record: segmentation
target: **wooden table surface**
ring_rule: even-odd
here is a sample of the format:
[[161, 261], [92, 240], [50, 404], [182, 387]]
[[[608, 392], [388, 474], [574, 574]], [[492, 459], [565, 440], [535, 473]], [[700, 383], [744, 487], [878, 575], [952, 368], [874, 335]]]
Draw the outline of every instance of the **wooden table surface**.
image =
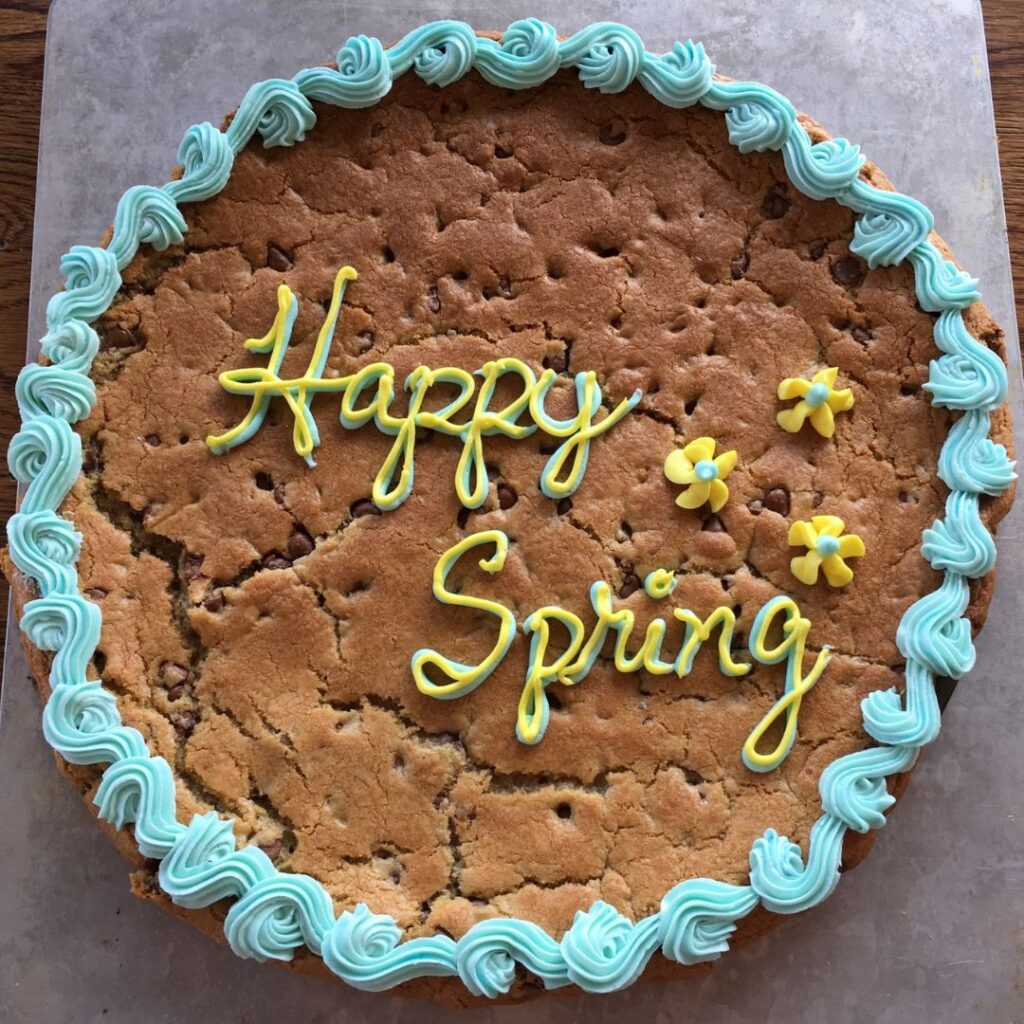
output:
[[[7, 443], [19, 425], [13, 387], [25, 355], [38, 135], [48, 0], [0, 0], [0, 93], [5, 99], [0, 108], [0, 264], [0, 451], [6, 454]], [[1019, 323], [1024, 323], [1024, 104], [1019, 100], [1024, 82], [1024, 3], [1020, 0], [982, 0], [997, 125]], [[0, 480], [0, 522], [4, 523], [14, 510], [15, 485], [8, 472]], [[0, 608], [6, 609], [6, 586], [0, 578]], [[0, 616], [0, 641], [2, 645], [5, 620]]]

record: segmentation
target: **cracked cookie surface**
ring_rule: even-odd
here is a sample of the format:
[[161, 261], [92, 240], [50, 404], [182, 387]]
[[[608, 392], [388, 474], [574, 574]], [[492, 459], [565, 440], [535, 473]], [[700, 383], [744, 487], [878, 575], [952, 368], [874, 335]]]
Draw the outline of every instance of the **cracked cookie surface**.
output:
[[[123, 716], [175, 767], [181, 820], [211, 808], [237, 817], [240, 838], [263, 847], [280, 868], [318, 877], [343, 909], [363, 900], [413, 934], [460, 933], [494, 913], [534, 919], [557, 936], [598, 896], [633, 919], [652, 913], [673, 883], [697, 875], [744, 882], [751, 842], [770, 825], [802, 845], [821, 809], [816, 782], [825, 764], [869, 742], [859, 723], [865, 693], [902, 684], [895, 626], [910, 604], [940, 581], [919, 554], [921, 531], [941, 514], [946, 492], [934, 470], [951, 414], [932, 408], [924, 391], [934, 319], [916, 307], [910, 267], [870, 270], [848, 250], [853, 215], [834, 203], [809, 201], [787, 184], [780, 156], [737, 153], [719, 113], [668, 110], [636, 87], [619, 96], [597, 96], [563, 73], [542, 88], [510, 94], [470, 77], [439, 92], [405, 77], [381, 104], [363, 112], [318, 108], [319, 125], [296, 149], [243, 151], [222, 195], [184, 211], [189, 227], [184, 246], [140, 254], [124, 273], [124, 289], [98, 326], [104, 346], [93, 370], [100, 400], [81, 430], [88, 460], [65, 509], [85, 536], [80, 585], [104, 612], [96, 670], [117, 694]], [[290, 419], [277, 402], [252, 441], [215, 458], [202, 439], [239, 421], [248, 404], [221, 391], [217, 373], [251, 362], [240, 342], [265, 333], [275, 313], [275, 287], [287, 282], [301, 301], [285, 372], [305, 368], [340, 265], [356, 266], [327, 364], [329, 377], [385, 360], [402, 380], [415, 365], [475, 367], [503, 355], [560, 372], [552, 403], [571, 407], [571, 374], [594, 369], [610, 404], [642, 388], [641, 406], [593, 444], [585, 479], [573, 498], [554, 503], [536, 488], [551, 438], [485, 439], [491, 487], [481, 510], [461, 510], [452, 487], [460, 443], [437, 435], [419, 439], [414, 491], [399, 509], [379, 515], [367, 497], [392, 440], [374, 429], [343, 430], [334, 397], [313, 400], [322, 441], [311, 470], [292, 451]], [[605, 656], [576, 687], [551, 686], [553, 715], [542, 743], [525, 748], [513, 733], [528, 644], [521, 635], [496, 673], [469, 697], [437, 702], [416, 692], [408, 663], [426, 645], [475, 662], [493, 644], [493, 618], [438, 604], [429, 587], [437, 557], [469, 532], [502, 528], [512, 542], [505, 570], [493, 578], [461, 562], [452, 579], [525, 615], [555, 603], [591, 622], [587, 588], [604, 578], [643, 625], [672, 605], [705, 614], [725, 603], [739, 615], [737, 650], [767, 599], [788, 592], [813, 624], [809, 646], [836, 651], [821, 682], [803, 702], [797, 744], [778, 771], [756, 776], [739, 759], [743, 741], [782, 691], [784, 667], [759, 665], [745, 678], [726, 678], [707, 649], [686, 678], [617, 674]], [[849, 588], [803, 587], [789, 573], [788, 524], [821, 512], [841, 516], [869, 547]], [[739, 453], [728, 504], [716, 515], [679, 510], [661, 468], [668, 451], [702, 434]], [[831, 440], [776, 427], [778, 380], [834, 364], [858, 400]], [[668, 602], [647, 600], [638, 582], [657, 567], [678, 568], [681, 582]], [[999, 349], [999, 331], [979, 305], [966, 318], [974, 334]], [[988, 599], [976, 586], [976, 618]]]

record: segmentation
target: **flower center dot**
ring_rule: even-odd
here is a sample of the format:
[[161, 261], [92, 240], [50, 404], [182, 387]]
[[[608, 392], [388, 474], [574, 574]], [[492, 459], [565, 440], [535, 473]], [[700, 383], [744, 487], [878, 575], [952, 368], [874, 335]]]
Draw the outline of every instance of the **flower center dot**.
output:
[[819, 382], [812, 385], [805, 399], [810, 406], [817, 408], [824, 404], [829, 395], [829, 386], [823, 383]]
[[816, 550], [819, 556], [824, 558], [837, 553], [840, 546], [838, 538], [830, 536], [822, 536], [817, 539], [816, 544]]
[[695, 475], [697, 479], [703, 482], [707, 482], [718, 478], [718, 468], [712, 460], [705, 459], [697, 462], [694, 468]]

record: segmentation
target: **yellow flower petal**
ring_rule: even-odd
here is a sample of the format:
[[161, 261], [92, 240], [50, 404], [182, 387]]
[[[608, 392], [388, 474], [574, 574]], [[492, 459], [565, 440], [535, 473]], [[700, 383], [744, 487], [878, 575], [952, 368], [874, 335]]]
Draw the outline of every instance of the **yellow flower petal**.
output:
[[668, 455], [664, 464], [664, 473], [671, 482], [678, 484], [690, 484], [695, 481], [694, 468], [693, 462], [686, 455], [684, 450], [675, 450]]
[[713, 512], [718, 512], [727, 502], [729, 495], [729, 490], [727, 485], [720, 479], [715, 479], [709, 482], [710, 506]]
[[713, 460], [718, 472], [718, 479], [721, 480], [729, 475], [737, 463], [738, 456], [736, 450], [730, 450], [723, 453]]
[[714, 455], [716, 444], [715, 439], [708, 437], [700, 437], [684, 446], [683, 451], [686, 456], [694, 463], [705, 460], [711, 460]]
[[831, 408], [833, 412], [840, 412], [847, 411], [853, 407], [854, 403], [854, 397], [851, 389], [844, 389], [836, 391], [832, 391], [826, 400], [826, 404]]
[[788, 542], [790, 546], [803, 546], [809, 548], [813, 548], [817, 539], [817, 531], [811, 523], [804, 521], [797, 521], [791, 524], [788, 534]]
[[777, 415], [777, 422], [781, 428], [790, 433], [798, 433], [811, 409], [806, 402], [802, 401], [791, 409], [780, 411]]
[[778, 398], [782, 400], [790, 400], [796, 398], [804, 398], [809, 392], [811, 387], [811, 383], [801, 378], [786, 378], [779, 383], [778, 390]]
[[812, 551], [805, 555], [796, 557], [791, 560], [791, 570], [794, 576], [801, 582], [809, 586], [814, 585], [818, 578], [818, 570], [822, 560], [816, 553]]
[[812, 383], [824, 383], [831, 389], [837, 379], [838, 373], [838, 367], [830, 367], [820, 371], [813, 376]]
[[817, 515], [812, 517], [811, 522], [818, 536], [826, 536], [839, 537], [842, 533], [845, 527], [844, 521], [840, 517], [832, 515]]
[[842, 587], [849, 583], [854, 577], [854, 573], [845, 563], [840, 555], [832, 554], [823, 559], [821, 567], [829, 584], [834, 587]]
[[835, 429], [835, 422], [832, 410], [827, 400], [826, 402], [813, 411], [810, 415], [810, 421], [815, 430], [823, 437], [830, 438], [834, 435]]
[[857, 534], [850, 534], [840, 538], [838, 554], [841, 558], [856, 557], [860, 557], [864, 555], [866, 549], [863, 541]]
[[687, 509], [694, 509], [698, 508], [705, 503], [708, 499], [710, 491], [710, 482], [699, 481], [692, 484], [676, 498], [676, 504]]

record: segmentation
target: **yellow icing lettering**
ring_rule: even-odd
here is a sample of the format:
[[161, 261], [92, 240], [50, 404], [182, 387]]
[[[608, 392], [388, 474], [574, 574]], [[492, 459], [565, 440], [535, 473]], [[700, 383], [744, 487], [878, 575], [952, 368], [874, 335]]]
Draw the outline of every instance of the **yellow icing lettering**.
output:
[[[464, 554], [476, 547], [493, 545], [496, 551], [491, 557], [481, 559], [479, 565], [485, 572], [496, 574], [503, 569], [508, 551], [508, 538], [502, 531], [490, 530], [470, 535], [444, 553], [435, 565], [432, 590], [435, 598], [444, 604], [486, 612], [495, 616], [500, 622], [498, 638], [489, 654], [478, 664], [472, 665], [457, 662], [430, 648], [419, 649], [412, 657], [412, 671], [418, 690], [429, 696], [445, 699], [460, 697], [472, 691], [494, 671], [511, 646], [516, 627], [515, 617], [506, 607], [497, 602], [451, 591], [447, 587], [447, 579], [453, 567]], [[448, 681], [440, 683], [432, 681], [427, 670], [431, 667], [437, 668]]]
[[[518, 707], [516, 733], [521, 742], [532, 745], [540, 741], [547, 726], [549, 707], [545, 691], [547, 685], [555, 680], [570, 686], [573, 682], [566, 674], [566, 668], [582, 646], [585, 627], [577, 615], [557, 607], [547, 606], [531, 614], [523, 623], [523, 633], [532, 634], [526, 679]], [[550, 663], [545, 663], [550, 637], [550, 621], [557, 622], [564, 626], [569, 636], [569, 646]]]
[[[704, 619], [689, 609], [673, 608], [672, 620], [682, 623], [686, 631], [675, 659], [667, 662], [660, 657], [667, 630], [666, 617], [655, 617], [647, 624], [641, 646], [631, 654], [628, 647], [637, 621], [632, 608], [614, 608], [611, 586], [598, 580], [590, 588], [590, 601], [596, 620], [589, 634], [578, 615], [557, 606], [543, 606], [526, 617], [522, 629], [531, 638], [525, 678], [516, 713], [516, 735], [523, 744], [534, 745], [542, 739], [551, 713], [546, 691], [549, 684], [577, 685], [589, 672], [613, 632], [612, 659], [615, 669], [623, 673], [647, 672], [656, 675], [689, 676], [697, 653], [718, 629], [717, 656], [721, 673], [736, 678], [747, 675], [753, 666], [737, 660], [732, 652], [737, 618], [731, 607], [718, 606]], [[785, 759], [795, 740], [801, 699], [820, 679], [831, 655], [827, 647], [818, 654], [809, 672], [804, 676], [803, 661], [811, 625], [792, 598], [780, 596], [769, 601], [756, 616], [749, 639], [749, 653], [759, 664], [787, 663], [785, 691], [751, 732], [742, 749], [743, 762], [753, 771], [764, 772], [776, 768]], [[505, 564], [509, 540], [502, 531], [488, 530], [469, 536], [445, 552], [434, 567], [433, 593], [443, 603], [485, 611], [496, 616], [501, 622], [498, 639], [488, 656], [476, 666], [458, 663], [429, 648], [414, 653], [411, 667], [419, 691], [446, 700], [467, 694], [494, 672], [512, 645], [516, 621], [512, 612], [497, 602], [451, 592], [446, 585], [449, 572], [462, 555], [480, 545], [494, 545], [495, 555], [478, 563], [487, 572], [499, 572]], [[782, 737], [772, 752], [763, 755], [757, 748], [767, 731], [784, 715], [785, 723]], [[671, 595], [673, 574], [658, 570], [655, 601]], [[552, 626], [561, 627], [566, 639], [552, 651]], [[426, 669], [439, 669], [447, 681], [434, 683]], [[774, 631], [783, 634], [776, 644], [769, 641]]]
[[[483, 436], [501, 434], [516, 439], [525, 438], [537, 430], [535, 424], [521, 425], [516, 422], [522, 413], [529, 408], [531, 394], [536, 384], [536, 378], [532, 370], [520, 360], [508, 357], [485, 363], [479, 372], [483, 379], [478, 394], [474, 413], [463, 434], [464, 445], [456, 472], [455, 488], [460, 501], [466, 508], [478, 508], [486, 499], [488, 484], [483, 451]], [[522, 380], [523, 386], [521, 393], [501, 410], [491, 410], [490, 405], [498, 380], [506, 374], [515, 374]]]
[[679, 653], [674, 667], [677, 674], [681, 677], [689, 674], [697, 651], [710, 637], [714, 629], [720, 627], [718, 650], [721, 670], [724, 674], [735, 677], [747, 674], [752, 666], [735, 661], [732, 656], [732, 644], [736, 618], [732, 609], [722, 605], [716, 609], [704, 620], [688, 609], [675, 609], [673, 614], [676, 619], [684, 623], [686, 627], [686, 637]]
[[[357, 280], [356, 270], [346, 265], [336, 275], [331, 303], [304, 374], [296, 378], [281, 378], [280, 371], [289, 346], [298, 308], [297, 296], [284, 284], [277, 291], [278, 312], [267, 335], [244, 342], [247, 351], [270, 355], [266, 366], [224, 371], [218, 379], [225, 392], [252, 397], [249, 410], [238, 424], [221, 434], [208, 436], [205, 443], [218, 455], [248, 441], [262, 427], [271, 399], [283, 398], [293, 415], [293, 448], [313, 467], [312, 451], [321, 443], [310, 405], [314, 394], [331, 393], [341, 395], [340, 424], [351, 431], [373, 422], [379, 430], [395, 439], [373, 483], [372, 499], [382, 509], [391, 510], [406, 500], [413, 487], [416, 431], [420, 427], [459, 438], [463, 444], [455, 476], [455, 490], [464, 507], [477, 508], [485, 502], [488, 485], [482, 439], [495, 434], [521, 440], [540, 430], [565, 440], [549, 460], [541, 475], [541, 491], [556, 500], [574, 493], [585, 472], [591, 440], [610, 429], [641, 400], [639, 390], [595, 424], [594, 418], [602, 407], [602, 391], [593, 372], [576, 374], [578, 414], [566, 420], [554, 420], [545, 411], [545, 397], [556, 375], [547, 369], [539, 381], [530, 366], [511, 356], [487, 362], [476, 374], [482, 378], [478, 392], [474, 375], [458, 367], [416, 367], [405, 380], [404, 388], [409, 394], [409, 409], [404, 417], [390, 412], [395, 396], [395, 370], [388, 363], [374, 362], [345, 377], [323, 377], [347, 282]], [[501, 409], [490, 408], [499, 380], [510, 373], [521, 381], [520, 393]], [[426, 394], [434, 384], [455, 385], [459, 393], [442, 408], [435, 411], [424, 410]], [[454, 418], [469, 406], [476, 391], [470, 419], [457, 423]], [[532, 421], [518, 422], [528, 412]], [[367, 404], [359, 404], [366, 392]]]
[[[562, 498], [575, 492], [586, 469], [591, 440], [610, 429], [635, 407], [642, 397], [642, 392], [638, 390], [621, 402], [601, 420], [595, 424], [594, 417], [602, 406], [602, 392], [593, 371], [578, 373], [575, 379], [578, 412], [576, 416], [563, 420], [553, 419], [545, 409], [545, 400], [557, 374], [548, 368], [543, 372], [530, 397], [530, 412], [535, 422], [550, 436], [568, 438], [551, 456], [542, 473], [541, 490], [550, 498]], [[564, 478], [559, 478], [571, 457], [571, 465]]]
[[[761, 664], [773, 664], [787, 660], [787, 671], [784, 692], [750, 734], [743, 747], [742, 754], [744, 762], [751, 771], [766, 772], [778, 767], [788, 754], [796, 738], [798, 716], [803, 697], [819, 680], [830, 658], [830, 652], [827, 646], [819, 652], [810, 671], [804, 676], [803, 665], [807, 635], [811, 628], [811, 622], [802, 616], [796, 602], [784, 595], [771, 600], [760, 611], [755, 619], [750, 639], [750, 653]], [[784, 714], [785, 719], [784, 733], [771, 753], [762, 754], [756, 748], [767, 731]], [[780, 614], [785, 617], [781, 623], [783, 638], [775, 647], [767, 647], [767, 637]]]

